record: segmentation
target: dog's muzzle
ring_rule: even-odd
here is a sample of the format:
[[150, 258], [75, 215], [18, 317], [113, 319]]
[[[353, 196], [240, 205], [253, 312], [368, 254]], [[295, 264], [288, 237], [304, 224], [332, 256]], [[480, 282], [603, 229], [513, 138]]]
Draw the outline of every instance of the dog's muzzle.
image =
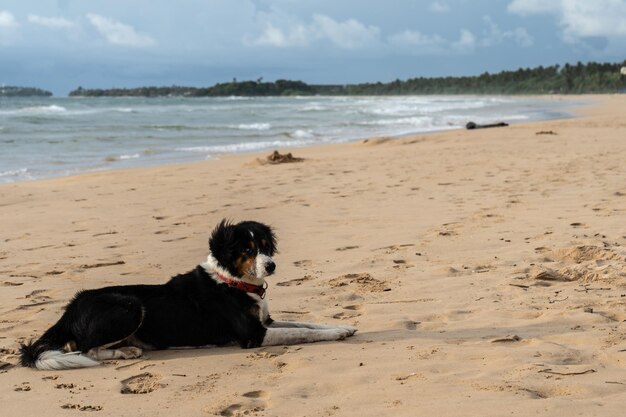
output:
[[265, 271], [266, 271], [268, 275], [270, 275], [274, 273], [276, 268], [276, 264], [271, 260], [270, 260], [265, 263]]
[[256, 261], [256, 278], [262, 278], [266, 276], [272, 275], [275, 271], [276, 265], [272, 259], [272, 258], [266, 255], [262, 254], [258, 254]]

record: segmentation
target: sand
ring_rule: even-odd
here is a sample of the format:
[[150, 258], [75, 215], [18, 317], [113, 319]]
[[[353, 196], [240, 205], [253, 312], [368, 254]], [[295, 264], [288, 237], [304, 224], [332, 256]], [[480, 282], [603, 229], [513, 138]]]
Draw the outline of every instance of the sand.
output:
[[[505, 128], [471, 131], [459, 130], [390, 140], [386, 138], [306, 149], [281, 149], [305, 160], [297, 163], [263, 164], [264, 154], [235, 155], [200, 163], [109, 172], [0, 186], [0, 348], [2, 416], [132, 415], [137, 416], [382, 416], [622, 415], [626, 396], [626, 184], [626, 96], [587, 97], [594, 103], [579, 118], [513, 125]], [[272, 224], [279, 237], [278, 269], [267, 292], [271, 312], [275, 319], [356, 325], [358, 334], [342, 342], [245, 350], [235, 347], [147, 352], [141, 360], [109, 361], [97, 368], [50, 372], [15, 367], [17, 343], [39, 335], [58, 319], [65, 304], [78, 289], [129, 283], [162, 283], [174, 274], [191, 269], [206, 257], [209, 232], [224, 216], [236, 221], [252, 219]]]

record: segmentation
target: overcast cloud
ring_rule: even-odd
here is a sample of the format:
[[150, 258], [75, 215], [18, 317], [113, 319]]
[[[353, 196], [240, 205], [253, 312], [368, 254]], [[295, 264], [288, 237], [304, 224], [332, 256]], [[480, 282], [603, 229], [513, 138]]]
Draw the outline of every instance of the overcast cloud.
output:
[[147, 85], [208, 85], [233, 79], [298, 79], [313, 83], [344, 83], [404, 79], [417, 76], [468, 75], [532, 66], [581, 61], [621, 61], [626, 59], [626, 0], [435, 0], [431, 1], [291, 0], [179, 0], [175, 3], [162, 1], [80, 0], [0, 0], [0, 83], [43, 87], [62, 95], [77, 87], [123, 87]]

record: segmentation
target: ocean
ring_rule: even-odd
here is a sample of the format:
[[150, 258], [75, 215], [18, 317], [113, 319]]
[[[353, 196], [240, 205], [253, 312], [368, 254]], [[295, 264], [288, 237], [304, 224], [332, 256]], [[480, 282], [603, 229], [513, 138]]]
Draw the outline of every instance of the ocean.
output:
[[468, 121], [479, 123], [505, 122], [511, 123], [569, 117], [569, 112], [576, 103], [572, 101], [530, 98], [451, 96], [387, 96], [383, 97], [270, 97], [186, 98], [174, 97], [152, 98], [0, 98], [0, 183], [16, 182], [113, 169], [194, 161], [217, 158], [224, 154], [278, 149], [344, 142], [379, 136], [400, 136], [416, 133], [463, 128]]

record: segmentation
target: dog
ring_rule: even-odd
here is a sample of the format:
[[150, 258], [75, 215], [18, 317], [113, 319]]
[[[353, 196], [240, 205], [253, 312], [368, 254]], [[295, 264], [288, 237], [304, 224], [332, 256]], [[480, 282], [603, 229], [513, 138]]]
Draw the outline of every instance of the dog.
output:
[[245, 221], [235, 224], [223, 219], [210, 234], [208, 259], [189, 272], [175, 276], [164, 284], [111, 286], [97, 289], [79, 291], [66, 307], [60, 319], [37, 340], [20, 345], [20, 361], [22, 366], [46, 370], [54, 370], [98, 366], [101, 360], [138, 358], [144, 350], [236, 344], [244, 348], [342, 340], [358, 331], [352, 326], [330, 326], [310, 323], [275, 321], [270, 316], [265, 295], [267, 286], [266, 278], [275, 273], [276, 265], [271, 257], [277, 252], [277, 238], [269, 226], [255, 221]]

